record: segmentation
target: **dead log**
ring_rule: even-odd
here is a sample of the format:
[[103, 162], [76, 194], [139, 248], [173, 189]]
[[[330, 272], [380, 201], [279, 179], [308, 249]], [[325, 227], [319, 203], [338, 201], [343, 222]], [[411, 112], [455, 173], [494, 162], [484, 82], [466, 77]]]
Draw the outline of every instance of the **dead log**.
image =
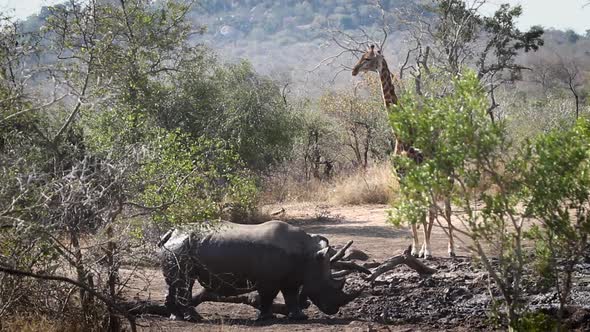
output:
[[344, 255], [346, 251], [353, 243], [353, 242], [351, 239], [346, 245], [339, 250], [331, 257], [330, 262], [333, 263], [339, 261]]
[[333, 272], [332, 275], [333, 278], [342, 278], [346, 276], [355, 272], [356, 271], [346, 270], [341, 270], [339, 271]]
[[[218, 302], [227, 303], [246, 304], [258, 309], [260, 304], [260, 297], [256, 291], [245, 294], [233, 296], [219, 296], [213, 293], [208, 292], [204, 289], [202, 292], [194, 296], [191, 302], [191, 306], [196, 306], [203, 302]], [[284, 315], [288, 315], [288, 309], [286, 305], [282, 303], [272, 303], [272, 312], [278, 314]]]
[[425, 265], [411, 255], [411, 246], [404, 251], [401, 255], [395, 256], [387, 260], [377, 267], [370, 276], [365, 279], [366, 280], [372, 282], [378, 277], [386, 272], [393, 270], [398, 265], [404, 264], [413, 269], [421, 275], [430, 275], [435, 273], [437, 269], [434, 269]]
[[370, 262], [366, 262], [362, 264], [362, 266], [368, 269], [370, 269], [378, 267], [381, 263], [374, 261]]

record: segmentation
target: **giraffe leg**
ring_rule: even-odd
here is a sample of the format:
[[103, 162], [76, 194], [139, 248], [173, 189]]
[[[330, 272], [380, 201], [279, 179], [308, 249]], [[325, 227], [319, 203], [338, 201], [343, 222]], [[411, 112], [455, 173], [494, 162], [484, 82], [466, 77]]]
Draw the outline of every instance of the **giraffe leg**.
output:
[[426, 258], [427, 253], [429, 253], [429, 249], [427, 239], [427, 235], [428, 229], [426, 223], [426, 215], [422, 215], [421, 220], [422, 228], [424, 237], [422, 246], [419, 253], [418, 257], [422, 258]]
[[433, 223], [434, 223], [435, 214], [435, 210], [431, 208], [428, 212], [428, 221], [427, 223], [425, 219], [423, 222], [424, 228], [424, 259], [428, 259], [432, 258], [432, 255], [430, 247], [430, 237]]
[[448, 229], [449, 242], [448, 245], [448, 253], [450, 257], [454, 257], [456, 256], [454, 248], [453, 227], [451, 220], [452, 213], [452, 209], [450, 201], [450, 199], [446, 198], [445, 201], [445, 218], [447, 219]]
[[416, 224], [412, 224], [411, 227], [412, 231], [413, 241], [411, 255], [415, 257], [419, 257], [418, 247], [419, 245], [418, 233]]
[[426, 242], [425, 238], [424, 240], [421, 247], [420, 251], [418, 255], [419, 258], [424, 258], [425, 256]]

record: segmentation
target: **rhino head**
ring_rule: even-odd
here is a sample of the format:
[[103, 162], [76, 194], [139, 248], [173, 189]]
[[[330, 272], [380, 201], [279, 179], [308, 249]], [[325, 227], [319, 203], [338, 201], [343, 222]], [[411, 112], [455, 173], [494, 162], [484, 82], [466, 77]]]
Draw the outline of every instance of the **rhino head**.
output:
[[345, 293], [343, 290], [345, 283], [345, 279], [334, 279], [331, 272], [330, 257], [329, 253], [331, 248], [328, 246], [315, 253], [308, 262], [306, 268], [306, 275], [303, 287], [303, 291], [309, 298], [320, 310], [326, 314], [332, 315], [337, 313], [341, 307], [345, 305], [357, 297], [361, 291], [350, 294]]

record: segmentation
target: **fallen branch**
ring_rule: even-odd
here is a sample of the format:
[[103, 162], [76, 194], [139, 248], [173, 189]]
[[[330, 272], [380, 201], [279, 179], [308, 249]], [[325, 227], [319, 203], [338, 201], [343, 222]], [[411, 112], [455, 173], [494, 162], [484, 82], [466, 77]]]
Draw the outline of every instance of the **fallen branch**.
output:
[[386, 272], [393, 270], [398, 265], [404, 264], [413, 269], [421, 275], [429, 275], [434, 274], [436, 270], [425, 265], [411, 255], [411, 245], [401, 255], [395, 256], [387, 260], [377, 267], [370, 276], [366, 278], [366, 280], [372, 282], [378, 277]]
[[366, 262], [365, 264], [364, 262], [362, 266], [368, 269], [370, 269], [378, 267], [381, 263], [374, 261], [370, 262]]

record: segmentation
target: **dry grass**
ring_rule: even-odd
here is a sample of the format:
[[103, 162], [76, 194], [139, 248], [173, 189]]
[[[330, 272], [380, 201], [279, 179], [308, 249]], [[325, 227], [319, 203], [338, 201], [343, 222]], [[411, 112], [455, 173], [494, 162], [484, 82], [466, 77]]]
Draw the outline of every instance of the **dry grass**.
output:
[[392, 202], [398, 191], [398, 184], [393, 174], [391, 166], [387, 163], [375, 166], [364, 171], [360, 171], [347, 177], [341, 178], [336, 180], [330, 193], [329, 198], [329, 203], [358, 205], [363, 204], [384, 204]]
[[385, 204], [391, 202], [396, 196], [399, 187], [389, 163], [382, 163], [364, 170], [334, 178], [329, 181], [312, 180], [308, 181], [299, 181], [287, 176], [277, 176], [266, 182], [262, 203], [291, 202], [321, 202], [333, 204], [350, 204], [354, 205], [367, 204]]
[[308, 181], [300, 180], [289, 174], [279, 173], [275, 173], [265, 179], [261, 196], [261, 202], [264, 204], [270, 204], [278, 202], [297, 202], [322, 201], [326, 194], [325, 189], [327, 183], [315, 180]]
[[66, 322], [51, 320], [41, 316], [21, 317], [23, 316], [6, 319], [2, 321], [0, 325], [0, 330], [10, 332], [36, 332], [40, 331], [47, 332], [78, 332], [87, 331], [78, 322]]

